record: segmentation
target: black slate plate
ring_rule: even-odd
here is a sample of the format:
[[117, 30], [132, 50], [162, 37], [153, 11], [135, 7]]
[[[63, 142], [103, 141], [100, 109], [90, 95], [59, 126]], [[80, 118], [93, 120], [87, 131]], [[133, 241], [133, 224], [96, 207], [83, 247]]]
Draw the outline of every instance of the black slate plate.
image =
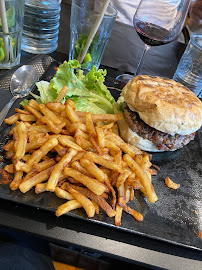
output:
[[[202, 240], [198, 236], [200, 231], [202, 231], [202, 154], [201, 150], [202, 142], [201, 130], [196, 133], [195, 139], [182, 149], [171, 153], [167, 152], [163, 153], [153, 153], [152, 162], [161, 168], [157, 176], [153, 176], [153, 184], [158, 197], [158, 202], [152, 204], [145, 200], [140, 192], [135, 192], [135, 200], [129, 204], [144, 215], [144, 220], [140, 223], [134, 220], [130, 215], [123, 213], [122, 225], [119, 227], [114, 226], [114, 220], [110, 218], [102, 211], [92, 219], [88, 219], [84, 211], [80, 209], [71, 212], [67, 215], [101, 224], [104, 226], [110, 226], [117, 230], [123, 230], [133, 233], [187, 247], [202, 250]], [[18, 191], [11, 191], [8, 184], [0, 184], [0, 198], [33, 207], [50, 211], [55, 211], [58, 206], [64, 202], [63, 200], [58, 198], [53, 194], [49, 193], [35, 194], [33, 190], [25, 194]], [[174, 181], [181, 184], [179, 190], [172, 190], [166, 187], [164, 183], [164, 179], [167, 175]], [[53, 69], [59, 65], [55, 60], [41, 78], [49, 81], [56, 71]], [[0, 128], [0, 146], [4, 145], [7, 139], [7, 135], [10, 128], [4, 124]], [[1, 97], [0, 106], [1, 110], [11, 96], [9, 92], [4, 90], [0, 90]], [[106, 77], [106, 85], [116, 88], [120, 86], [115, 85], [112, 78]], [[3, 156], [3, 152], [1, 147], [1, 156], [0, 169], [4, 168], [5, 162]], [[112, 95], [117, 99], [120, 93], [118, 90], [111, 89]], [[14, 108], [9, 113], [11, 116], [14, 112]], [[16, 108], [20, 101], [15, 104]]]

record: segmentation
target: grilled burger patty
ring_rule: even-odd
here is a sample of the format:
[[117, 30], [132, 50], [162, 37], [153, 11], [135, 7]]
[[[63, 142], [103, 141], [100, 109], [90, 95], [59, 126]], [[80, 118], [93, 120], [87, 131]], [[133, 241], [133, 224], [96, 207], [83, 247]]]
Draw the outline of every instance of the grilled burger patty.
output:
[[195, 136], [195, 132], [189, 135], [180, 135], [176, 134], [173, 136], [164, 132], [159, 131], [154, 128], [153, 128], [148, 125], [142, 120], [140, 119], [139, 114], [135, 112], [130, 110], [130, 109], [125, 102], [124, 102], [122, 106], [123, 111], [125, 120], [132, 131], [136, 132], [139, 136], [145, 139], [152, 141], [154, 145], [155, 144], [157, 149], [165, 151], [169, 150], [182, 148], [183, 146], [187, 144], [192, 140], [193, 140]]

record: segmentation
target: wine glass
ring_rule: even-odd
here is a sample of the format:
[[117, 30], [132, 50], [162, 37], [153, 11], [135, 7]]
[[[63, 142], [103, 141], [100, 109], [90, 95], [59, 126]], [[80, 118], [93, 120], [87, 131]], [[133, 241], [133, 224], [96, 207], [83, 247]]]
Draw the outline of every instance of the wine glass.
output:
[[177, 39], [181, 32], [184, 25], [190, 2], [190, 0], [141, 0], [139, 5], [135, 13], [133, 20], [133, 24], [135, 29], [137, 33], [141, 39], [145, 44], [144, 50], [135, 73], [134, 76], [127, 74], [122, 74], [116, 77], [115, 82], [119, 81], [126, 83], [130, 80], [135, 76], [139, 74], [146, 55], [151, 46], [157, 46], [169, 43]]

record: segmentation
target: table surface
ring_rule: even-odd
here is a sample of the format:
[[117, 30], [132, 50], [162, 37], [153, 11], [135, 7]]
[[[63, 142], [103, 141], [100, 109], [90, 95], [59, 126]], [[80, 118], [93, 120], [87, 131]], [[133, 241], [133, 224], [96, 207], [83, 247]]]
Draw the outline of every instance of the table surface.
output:
[[[130, 233], [123, 231], [115, 230], [109, 227], [105, 227], [100, 225], [79, 220], [75, 218], [67, 216], [63, 216], [56, 218], [54, 213], [43, 210], [36, 209], [31, 207], [0, 199], [0, 225], [44, 238], [53, 243], [59, 243], [65, 246], [70, 244], [101, 253], [110, 256], [129, 261], [146, 266], [149, 268], [170, 269], [202, 269], [202, 253], [201, 251], [175, 245], [133, 234], [132, 238]], [[169, 59], [169, 72], [166, 74], [171, 78], [176, 68], [177, 64], [184, 49], [184, 45], [176, 42], [167, 45], [167, 53], [165, 56], [165, 46], [158, 47], [158, 54], [154, 56], [157, 64], [158, 70], [156, 75], [160, 75], [164, 76], [165, 70], [168, 69], [167, 62], [168, 55], [172, 53], [172, 58]], [[107, 67], [108, 75], [114, 77], [124, 71], [131, 71], [127, 67], [127, 60], [122, 65], [122, 71], [118, 70], [116, 66], [116, 61], [112, 62], [107, 61], [109, 52], [106, 50], [102, 64], [109, 65], [114, 68]], [[61, 63], [67, 58], [66, 55], [55, 52], [50, 55]], [[21, 64], [27, 63], [34, 55], [22, 52]], [[149, 56], [145, 61], [145, 67], [143, 71], [151, 66], [151, 59]], [[6, 70], [0, 70], [0, 76], [4, 76]]]

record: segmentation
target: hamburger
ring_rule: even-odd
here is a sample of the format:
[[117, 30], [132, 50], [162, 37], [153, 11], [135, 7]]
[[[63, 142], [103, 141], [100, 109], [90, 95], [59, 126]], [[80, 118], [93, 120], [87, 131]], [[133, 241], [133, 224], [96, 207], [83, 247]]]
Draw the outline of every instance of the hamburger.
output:
[[125, 141], [140, 148], [141, 150], [153, 152], [164, 151], [174, 151], [184, 146], [194, 139], [196, 131], [202, 126], [202, 102], [196, 96], [194, 93], [184, 86], [172, 80], [159, 77], [155, 77], [144, 75], [139, 75], [141, 76], [134, 77], [123, 89], [120, 97], [115, 106], [115, 112], [117, 113], [121, 111], [124, 117], [118, 123], [120, 135]]

